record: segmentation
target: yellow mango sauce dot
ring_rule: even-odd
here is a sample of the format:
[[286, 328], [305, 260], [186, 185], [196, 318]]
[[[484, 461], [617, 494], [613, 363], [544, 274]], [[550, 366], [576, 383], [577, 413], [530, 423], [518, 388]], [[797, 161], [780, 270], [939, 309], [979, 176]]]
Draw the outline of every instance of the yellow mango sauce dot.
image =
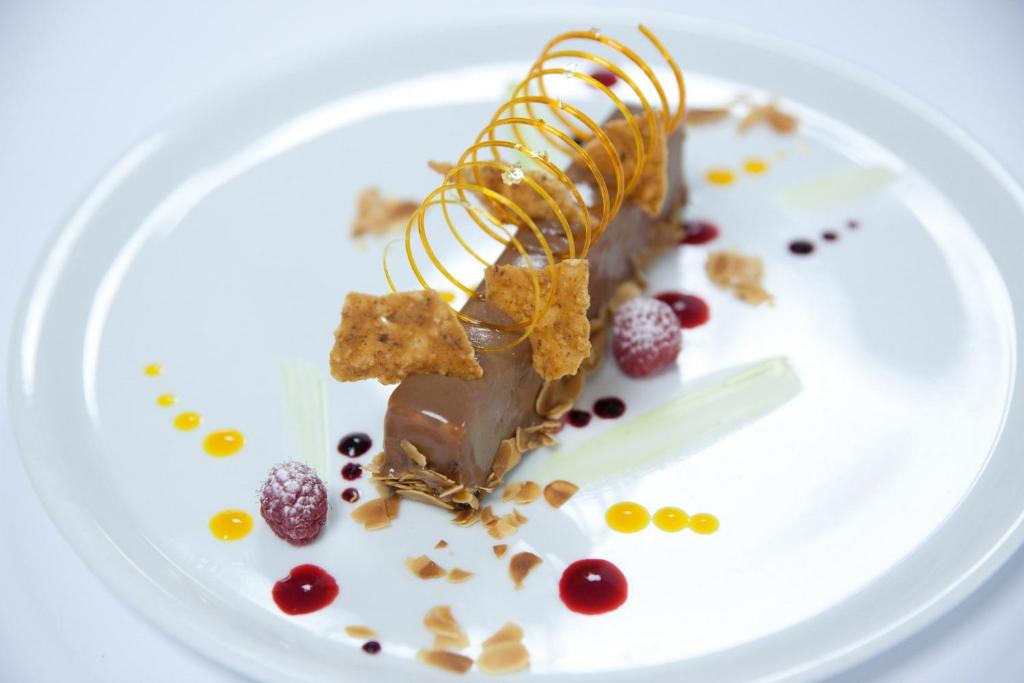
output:
[[240, 539], [249, 534], [253, 526], [253, 518], [243, 510], [229, 509], [217, 513], [209, 519], [209, 528], [214, 537], [224, 541], [232, 541]]
[[609, 527], [620, 533], [634, 533], [642, 530], [647, 527], [650, 521], [650, 515], [646, 508], [636, 502], [620, 502], [609, 507], [606, 513], [606, 521]]
[[653, 521], [656, 527], [664, 531], [673, 533], [681, 531], [687, 527], [690, 519], [688, 514], [680, 508], [674, 507], [663, 507], [656, 511], [653, 516]]
[[213, 431], [205, 437], [203, 444], [204, 450], [210, 455], [216, 457], [225, 457], [233, 455], [239, 451], [244, 445], [244, 437], [239, 431], [232, 429]]
[[442, 300], [448, 303], [452, 303], [455, 299], [455, 295], [452, 291], [441, 290], [439, 293]]
[[717, 531], [719, 527], [719, 520], [713, 515], [705, 513], [698, 513], [690, 517], [689, 524], [692, 531], [699, 534], [711, 534]]
[[153, 363], [146, 365], [143, 369], [144, 374], [153, 377], [161, 375], [163, 372], [163, 368], [161, 364], [157, 363]]
[[735, 175], [731, 170], [723, 168], [714, 168], [707, 171], [706, 178], [711, 184], [718, 185], [728, 185], [733, 183], [735, 179]]
[[156, 398], [156, 402], [158, 406], [165, 407], [171, 407], [177, 403], [177, 397], [173, 394], [168, 393], [166, 394], [162, 394]]
[[198, 428], [202, 421], [201, 416], [195, 412], [188, 411], [177, 415], [174, 419], [173, 424], [176, 429], [183, 431], [189, 431]]
[[745, 161], [743, 165], [743, 170], [750, 174], [761, 174], [767, 171], [768, 165], [766, 161], [756, 158], [752, 158]]

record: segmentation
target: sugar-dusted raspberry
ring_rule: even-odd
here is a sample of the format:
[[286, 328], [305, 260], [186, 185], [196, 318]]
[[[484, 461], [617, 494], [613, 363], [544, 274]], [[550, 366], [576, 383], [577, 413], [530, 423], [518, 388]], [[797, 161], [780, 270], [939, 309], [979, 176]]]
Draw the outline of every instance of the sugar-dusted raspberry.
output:
[[629, 300], [620, 307], [615, 316], [613, 326], [613, 353], [619, 366], [626, 375], [637, 378], [649, 376], [675, 361], [681, 349], [681, 336], [678, 319], [670, 306], [663, 302], [652, 298], [643, 297]]
[[260, 502], [261, 514], [276, 535], [294, 545], [306, 545], [316, 538], [326, 523], [328, 508], [327, 494], [325, 485], [312, 468], [301, 462], [293, 461], [281, 463], [272, 467], [260, 490]]

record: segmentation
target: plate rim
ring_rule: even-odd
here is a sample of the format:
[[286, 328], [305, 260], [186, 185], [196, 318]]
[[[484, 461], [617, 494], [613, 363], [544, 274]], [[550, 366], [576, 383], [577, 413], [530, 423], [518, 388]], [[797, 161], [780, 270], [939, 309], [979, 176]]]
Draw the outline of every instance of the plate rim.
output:
[[[218, 649], [216, 639], [205, 638], [194, 622], [203, 620], [161, 610], [158, 602], [133, 599], [136, 591], [118, 578], [146, 578], [124, 557], [111, 564], [106, 551], [119, 549], [114, 539], [107, 537], [108, 547], [99, 547], [87, 536], [74, 534], [66, 513], [46, 491], [49, 484], [44, 453], [36, 453], [32, 447], [29, 397], [23, 390], [25, 366], [20, 362], [25, 354], [29, 316], [40, 299], [45, 300], [48, 282], [60, 272], [61, 254], [74, 244], [87, 220], [76, 226], [76, 219], [93, 202], [103, 197], [100, 188], [116, 183], [125, 163], [141, 155], [165, 131], [181, 130], [199, 121], [204, 113], [291, 76], [309, 72], [379, 42], [396, 43], [412, 38], [511, 22], [523, 25], [545, 23], [556, 19], [570, 22], [571, 6], [531, 8], [531, 16], [521, 16], [506, 8], [468, 11], [455, 22], [435, 19], [417, 28], [405, 26], [379, 34], [372, 32], [315, 57], [296, 61], [257, 77], [238, 77], [218, 93], [201, 96], [151, 128], [149, 132], [121, 152], [78, 198], [51, 232], [22, 287], [12, 327], [7, 362], [7, 388], [12, 429], [23, 466], [39, 501], [64, 539], [87, 566], [116, 597], [165, 633], [217, 663], [226, 665], [256, 680], [282, 680], [283, 671], [268, 669], [242, 651]], [[816, 65], [878, 93], [937, 128], [985, 169], [1024, 216], [1024, 187], [988, 149], [942, 112], [876, 73], [813, 46], [730, 23], [661, 10], [621, 10], [590, 7], [585, 10], [598, 21], [637, 23], [637, 13], [650, 25], [670, 25], [673, 29], [745, 44]], [[1024, 509], [986, 553], [926, 603], [878, 633], [787, 671], [777, 672], [764, 680], [808, 680], [834, 674], [872, 658], [926, 628], [951, 611], [993, 575], [1024, 545]], [[618, 679], [640, 670], [593, 673], [596, 678]], [[646, 671], [671, 670], [673, 663], [640, 669]], [[1021, 388], [1011, 388], [1006, 414]], [[416, 674], [419, 679], [435, 677], [418, 667]], [[303, 677], [284, 676], [289, 680], [308, 680]]]

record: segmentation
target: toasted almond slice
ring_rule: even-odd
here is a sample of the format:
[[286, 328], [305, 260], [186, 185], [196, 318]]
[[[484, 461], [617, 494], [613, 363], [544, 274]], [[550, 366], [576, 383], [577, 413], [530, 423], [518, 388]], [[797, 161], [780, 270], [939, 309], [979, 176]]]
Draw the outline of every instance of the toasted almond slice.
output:
[[412, 573], [422, 579], [426, 580], [440, 578], [446, 576], [447, 571], [424, 554], [416, 558], [406, 558], [406, 565]]
[[416, 464], [422, 467], [426, 467], [427, 463], [426, 457], [419, 450], [416, 446], [409, 441], [403, 439], [400, 443], [400, 447], [407, 457]]
[[369, 627], [360, 625], [350, 625], [345, 627], [346, 634], [354, 638], [373, 638], [377, 636], [377, 632], [373, 629]]
[[543, 492], [545, 500], [554, 508], [559, 508], [566, 502], [579, 490], [578, 486], [570, 482], [563, 480], [555, 480], [546, 485]]
[[528, 521], [528, 518], [521, 513], [517, 508], [513, 508], [512, 515], [516, 522], [516, 526], [520, 526]]
[[509, 574], [513, 581], [517, 590], [523, 587], [523, 581], [530, 572], [538, 565], [542, 563], [542, 559], [538, 556], [530, 552], [520, 552], [512, 556], [509, 565]]
[[514, 482], [507, 485], [502, 496], [502, 502], [507, 502], [512, 501], [518, 504], [527, 504], [539, 498], [541, 494], [540, 486], [535, 482], [529, 480], [524, 482]]
[[496, 557], [500, 559], [506, 552], [508, 548], [508, 544], [497, 544], [492, 546], [492, 549]]
[[480, 522], [486, 526], [491, 526], [498, 518], [493, 513], [492, 506], [488, 505], [480, 510]]
[[794, 115], [781, 111], [772, 103], [767, 115], [769, 125], [778, 133], [787, 134], [792, 133], [798, 126], [798, 120]]
[[479, 501], [475, 494], [468, 490], [462, 489], [452, 495], [452, 500], [457, 503], [464, 504], [468, 504], [473, 509], [479, 509]]
[[494, 645], [505, 642], [513, 642], [522, 640], [524, 634], [522, 628], [513, 622], [506, 622], [501, 628], [481, 644], [484, 649]]
[[459, 511], [452, 517], [452, 523], [460, 526], [467, 527], [474, 525], [480, 520], [480, 514], [479, 510], [465, 509]]
[[434, 649], [463, 649], [469, 645], [469, 638], [455, 619], [448, 606], [442, 605], [431, 608], [426, 614], [423, 621], [424, 625], [436, 636], [434, 645]]
[[473, 664], [473, 660], [466, 656], [443, 650], [438, 650], [420, 650], [417, 655], [420, 660], [429, 665], [454, 673], [462, 674], [469, 670]]
[[517, 528], [514, 524], [511, 523], [503, 517], [500, 518], [488, 528], [488, 533], [494, 538], [500, 540], [505, 538], [515, 533]]
[[524, 645], [518, 641], [505, 641], [483, 648], [476, 663], [480, 671], [491, 674], [505, 674], [524, 670], [529, 667], [529, 654]]
[[444, 548], [448, 546], [448, 543], [443, 539], [441, 539], [435, 544], [434, 548], [436, 549], [440, 549]]
[[728, 107], [708, 108], [691, 108], [687, 107], [685, 115], [685, 122], [687, 126], [694, 126], [707, 125], [719, 122], [727, 118], [730, 114], [730, 110]]
[[414, 200], [405, 200], [382, 196], [377, 187], [371, 187], [364, 190], [356, 197], [356, 215], [351, 228], [351, 237], [361, 237], [365, 235], [382, 235], [404, 228], [407, 221], [419, 207], [420, 203]]
[[474, 573], [462, 569], [454, 566], [449, 572], [446, 580], [451, 583], [461, 583], [467, 581], [474, 576]]
[[389, 501], [400, 499], [396, 496], [388, 496], [390, 497], [373, 499], [354, 509], [351, 514], [352, 518], [366, 529], [370, 531], [388, 527], [393, 516], [389, 513], [389, 509], [393, 509], [397, 517], [397, 503], [390, 503]]

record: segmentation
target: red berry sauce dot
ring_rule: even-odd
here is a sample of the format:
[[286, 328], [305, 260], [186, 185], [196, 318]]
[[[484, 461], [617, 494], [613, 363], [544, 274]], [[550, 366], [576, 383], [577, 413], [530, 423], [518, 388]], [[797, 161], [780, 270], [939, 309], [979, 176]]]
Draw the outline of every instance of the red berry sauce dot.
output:
[[347, 463], [341, 470], [341, 476], [346, 480], [351, 481], [359, 479], [362, 475], [362, 467], [356, 463]]
[[366, 433], [352, 433], [345, 436], [340, 440], [337, 448], [338, 452], [349, 457], [357, 457], [366, 453], [372, 447], [372, 440]]
[[379, 642], [371, 640], [365, 643], [362, 647], [362, 649], [365, 653], [373, 655], [378, 654], [381, 650], [381, 646]]
[[350, 487], [343, 490], [341, 494], [342, 500], [349, 503], [353, 503], [357, 502], [360, 498], [359, 490], [353, 487]]
[[603, 397], [594, 402], [593, 410], [594, 414], [603, 419], [615, 419], [621, 417], [626, 411], [626, 403], [617, 397]]
[[597, 69], [589, 75], [592, 77], [603, 85], [610, 88], [618, 82], [618, 77], [611, 71], [604, 69]]
[[789, 249], [793, 254], [800, 255], [810, 255], [814, 250], [814, 246], [812, 242], [805, 240], [794, 240], [789, 245]]
[[273, 600], [284, 613], [291, 615], [307, 614], [323, 608], [332, 603], [339, 593], [339, 588], [334, 578], [319, 566], [304, 563], [293, 568], [286, 577], [275, 583], [272, 592]]
[[684, 328], [695, 328], [707, 322], [711, 316], [707, 303], [700, 297], [680, 292], [662, 292], [653, 297], [669, 305], [679, 320], [680, 326]]
[[839, 236], [837, 232], [829, 230], [822, 233], [822, 238], [827, 241], [834, 241], [838, 240]]
[[613, 564], [605, 560], [597, 559], [583, 559], [570, 564], [563, 573], [559, 583], [559, 595], [566, 607], [575, 612], [590, 615], [602, 614], [614, 610], [624, 603], [628, 595], [628, 583], [623, 573]]
[[848, 220], [846, 224], [849, 229], [857, 229], [859, 226], [859, 222], [856, 220], [850, 219], [852, 220]]
[[712, 241], [719, 236], [720, 230], [715, 224], [708, 221], [698, 220], [684, 222], [685, 236], [680, 242], [680, 244], [693, 245], [701, 245]]
[[568, 412], [566, 416], [566, 422], [574, 427], [581, 428], [587, 426], [591, 419], [591, 414], [587, 411], [573, 409]]

